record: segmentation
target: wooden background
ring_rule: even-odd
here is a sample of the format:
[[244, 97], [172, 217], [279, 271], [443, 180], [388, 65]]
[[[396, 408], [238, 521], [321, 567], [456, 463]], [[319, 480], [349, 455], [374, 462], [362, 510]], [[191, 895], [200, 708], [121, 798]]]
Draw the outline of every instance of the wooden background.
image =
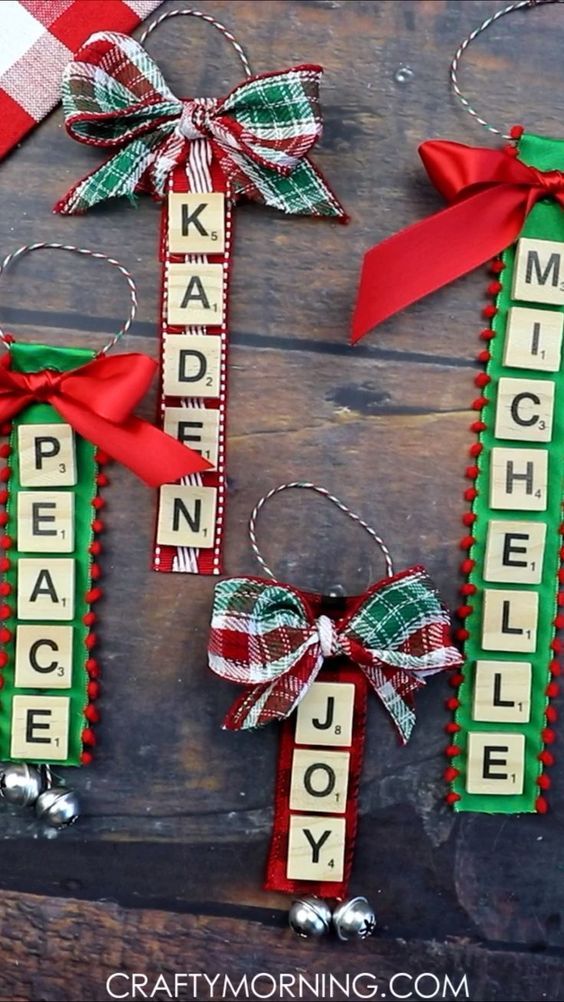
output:
[[[39, 839], [32, 816], [0, 809], [1, 999], [105, 999], [104, 978], [113, 971], [241, 973], [373, 971], [384, 983], [395, 970], [467, 976], [472, 1000], [562, 999], [564, 990], [563, 865], [564, 767], [556, 762], [547, 817], [454, 816], [442, 804], [447, 682], [435, 678], [418, 702], [418, 726], [409, 747], [400, 749], [381, 707], [372, 699], [361, 802], [361, 823], [352, 887], [375, 903], [380, 923], [378, 936], [360, 945], [297, 942], [285, 927], [288, 901], [260, 890], [272, 816], [276, 731], [244, 736], [222, 733], [218, 725], [234, 693], [206, 669], [206, 643], [213, 579], [157, 575], [148, 571], [155, 496], [124, 470], [113, 466], [108, 492], [104, 603], [100, 608], [104, 679], [101, 742], [94, 767], [68, 776], [83, 796], [84, 817], [74, 830]], [[315, 157], [353, 217], [349, 226], [291, 218], [254, 206], [238, 207], [231, 323], [229, 474], [230, 484], [226, 561], [228, 573], [256, 572], [246, 535], [247, 516], [259, 495], [287, 479], [312, 479], [332, 490], [376, 526], [390, 544], [398, 567], [424, 561], [449, 603], [456, 604], [464, 482], [474, 358], [487, 276], [477, 272], [391, 320], [354, 350], [348, 347], [348, 329], [362, 251], [393, 231], [441, 207], [440, 198], [427, 182], [415, 152], [420, 139], [442, 136], [475, 144], [491, 141], [451, 99], [446, 85], [449, 59], [459, 41], [499, 4], [477, 0], [202, 2], [200, 8], [223, 19], [248, 49], [256, 73], [312, 60], [324, 66], [325, 135]], [[101, 155], [67, 138], [59, 109], [0, 166], [0, 234], [3, 253], [37, 240], [69, 241], [119, 256], [139, 282], [140, 313], [125, 348], [156, 353], [158, 207], [146, 198], [136, 210], [117, 202], [76, 220], [53, 216], [50, 208], [70, 183], [101, 162]], [[564, 11], [552, 5], [504, 19], [471, 49], [462, 72], [464, 85], [490, 120], [562, 134]], [[101, 347], [126, 310], [126, 289], [103, 265], [52, 252], [28, 257], [1, 280], [0, 321], [22, 337]], [[268, 508], [260, 526], [262, 548], [281, 576], [307, 587], [358, 592], [383, 571], [378, 553], [358, 530], [318, 497], [285, 494]], [[219, 95], [241, 78], [236, 58], [217, 33], [199, 21], [169, 21], [147, 44], [179, 95]], [[152, 418], [155, 400], [146, 400], [143, 415]]]

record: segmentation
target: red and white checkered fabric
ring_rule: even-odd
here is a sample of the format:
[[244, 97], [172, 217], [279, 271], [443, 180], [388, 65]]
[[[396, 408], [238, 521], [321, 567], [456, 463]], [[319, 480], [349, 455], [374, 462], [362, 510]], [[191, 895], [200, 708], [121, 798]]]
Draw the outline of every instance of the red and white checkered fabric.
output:
[[60, 101], [61, 77], [64, 68], [76, 50], [93, 31], [108, 30], [129, 33], [160, 4], [163, 0], [1, 0], [0, 5], [0, 160]]

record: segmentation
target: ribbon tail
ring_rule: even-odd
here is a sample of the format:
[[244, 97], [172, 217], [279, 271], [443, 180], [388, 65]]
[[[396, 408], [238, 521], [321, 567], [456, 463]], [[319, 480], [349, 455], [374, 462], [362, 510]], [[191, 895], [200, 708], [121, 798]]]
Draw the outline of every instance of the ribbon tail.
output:
[[519, 236], [528, 207], [528, 190], [522, 186], [509, 184], [485, 189], [390, 237], [367, 251], [364, 257], [352, 328], [352, 343], [356, 342], [381, 322], [413, 303], [483, 264], [507, 248]]
[[412, 705], [413, 701], [412, 693], [425, 683], [403, 672], [393, 672], [390, 677], [383, 670], [376, 666], [362, 666], [362, 670], [371, 686], [389, 714], [398, 732], [401, 743], [406, 744], [410, 737], [416, 720], [415, 712]]
[[307, 215], [322, 217], [335, 217], [344, 223], [348, 222], [347, 214], [321, 174], [311, 161], [305, 156], [290, 173], [284, 174], [258, 164], [234, 149], [225, 150], [217, 141], [213, 145], [223, 171], [229, 177], [235, 198], [245, 197], [253, 201], [265, 204], [288, 214]]
[[161, 141], [161, 137], [155, 135], [136, 139], [113, 155], [101, 166], [90, 173], [70, 188], [63, 198], [54, 205], [53, 212], [65, 215], [82, 214], [93, 206], [114, 197], [127, 196], [131, 201], [135, 201], [135, 192], [139, 189], [143, 176], [154, 158], [154, 146], [156, 140]]
[[183, 476], [213, 468], [207, 460], [172, 437], [142, 419], [132, 416], [119, 425], [103, 418], [68, 399], [54, 396], [50, 402], [60, 415], [83, 437], [106, 452], [113, 458], [127, 467], [149, 486], [154, 487], [177, 481]]
[[273, 721], [280, 721], [290, 716], [306, 693], [317, 675], [324, 660], [319, 655], [313, 662], [308, 658], [289, 672], [271, 682], [261, 685], [253, 686], [251, 690], [244, 692], [232, 705], [223, 722], [223, 730], [248, 730], [264, 726]]

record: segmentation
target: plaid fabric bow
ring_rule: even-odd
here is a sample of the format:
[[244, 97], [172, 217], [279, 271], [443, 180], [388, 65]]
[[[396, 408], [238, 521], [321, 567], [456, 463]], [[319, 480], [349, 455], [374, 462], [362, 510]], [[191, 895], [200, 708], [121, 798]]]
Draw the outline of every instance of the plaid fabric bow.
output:
[[77, 214], [106, 199], [124, 195], [132, 199], [137, 192], [148, 192], [158, 199], [164, 197], [168, 175], [174, 167], [186, 161], [191, 140], [208, 138], [234, 199], [243, 196], [290, 213], [346, 218], [344, 210], [306, 154], [322, 134], [322, 120], [318, 94], [321, 67], [308, 65], [251, 78], [222, 99], [179, 100], [169, 89], [158, 67], [139, 43], [121, 33], [101, 32], [92, 35], [75, 55], [63, 74], [62, 97], [66, 128], [70, 135], [82, 143], [118, 150], [104, 165], [74, 185], [54, 209], [64, 214]]
[[211, 670], [225, 679], [251, 687], [231, 706], [224, 722], [224, 728], [235, 730], [253, 728], [288, 717], [295, 709], [320, 671], [326, 657], [345, 656], [359, 667], [391, 716], [403, 743], [407, 741], [414, 725], [413, 692], [423, 684], [426, 676], [461, 664], [461, 654], [452, 646], [449, 616], [424, 568], [414, 567], [375, 585], [352, 603], [350, 611], [335, 621], [324, 615], [316, 616], [315, 606], [320, 597], [301, 593], [287, 585], [250, 578], [227, 579], [216, 586], [208, 652]]

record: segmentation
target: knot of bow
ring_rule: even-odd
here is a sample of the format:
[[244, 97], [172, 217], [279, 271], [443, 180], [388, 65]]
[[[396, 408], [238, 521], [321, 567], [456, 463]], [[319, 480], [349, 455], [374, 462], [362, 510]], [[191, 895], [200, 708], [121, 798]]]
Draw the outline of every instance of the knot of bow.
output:
[[[10, 368], [10, 354], [5, 354], [0, 361], [0, 423], [7, 421], [34, 402], [47, 402], [83, 437], [128, 467], [151, 487], [173, 482], [188, 474], [208, 469], [211, 465], [200, 455], [145, 421], [134, 416], [132, 412], [147, 391], [157, 367], [156, 362], [141, 353], [129, 353], [109, 357], [102, 355], [83, 365], [65, 372], [46, 369], [29, 372], [16, 371]], [[42, 346], [27, 346], [28, 360], [31, 352], [41, 353]]]
[[290, 716], [317, 676], [326, 658], [344, 656], [358, 667], [388, 711], [404, 743], [408, 740], [415, 721], [413, 694], [427, 676], [462, 663], [460, 654], [452, 644], [449, 617], [423, 567], [412, 568], [374, 585], [364, 595], [348, 601], [348, 611], [338, 620], [316, 613], [319, 597], [301, 592], [289, 586], [253, 578], [227, 579], [216, 586], [208, 652], [210, 669], [223, 678], [247, 687], [226, 715], [224, 727], [234, 730], [254, 728]]
[[[375, 326], [402, 309], [490, 260], [506, 249], [518, 238], [527, 215], [540, 199], [552, 198], [564, 208], [564, 172], [557, 170], [544, 171], [523, 162], [512, 155], [516, 151], [472, 147], [448, 141], [434, 140], [422, 143], [419, 152], [431, 181], [449, 203], [448, 207], [390, 237], [368, 250], [364, 257], [357, 301], [353, 320], [352, 341], [357, 341]], [[533, 148], [536, 136], [523, 137]]]
[[147, 192], [160, 199], [165, 195], [168, 177], [175, 167], [186, 162], [192, 142], [205, 137], [220, 168], [231, 199], [245, 197], [291, 213], [346, 218], [344, 210], [306, 154], [323, 132], [318, 90], [322, 70], [320, 66], [306, 65], [250, 78], [231, 91], [225, 98], [179, 100], [169, 89], [157, 65], [137, 41], [121, 33], [101, 32], [93, 34], [73, 57], [63, 74], [62, 99], [67, 132], [81, 143], [117, 150], [106, 163], [73, 186], [54, 209], [65, 214], [82, 213], [97, 203], [113, 197]]

